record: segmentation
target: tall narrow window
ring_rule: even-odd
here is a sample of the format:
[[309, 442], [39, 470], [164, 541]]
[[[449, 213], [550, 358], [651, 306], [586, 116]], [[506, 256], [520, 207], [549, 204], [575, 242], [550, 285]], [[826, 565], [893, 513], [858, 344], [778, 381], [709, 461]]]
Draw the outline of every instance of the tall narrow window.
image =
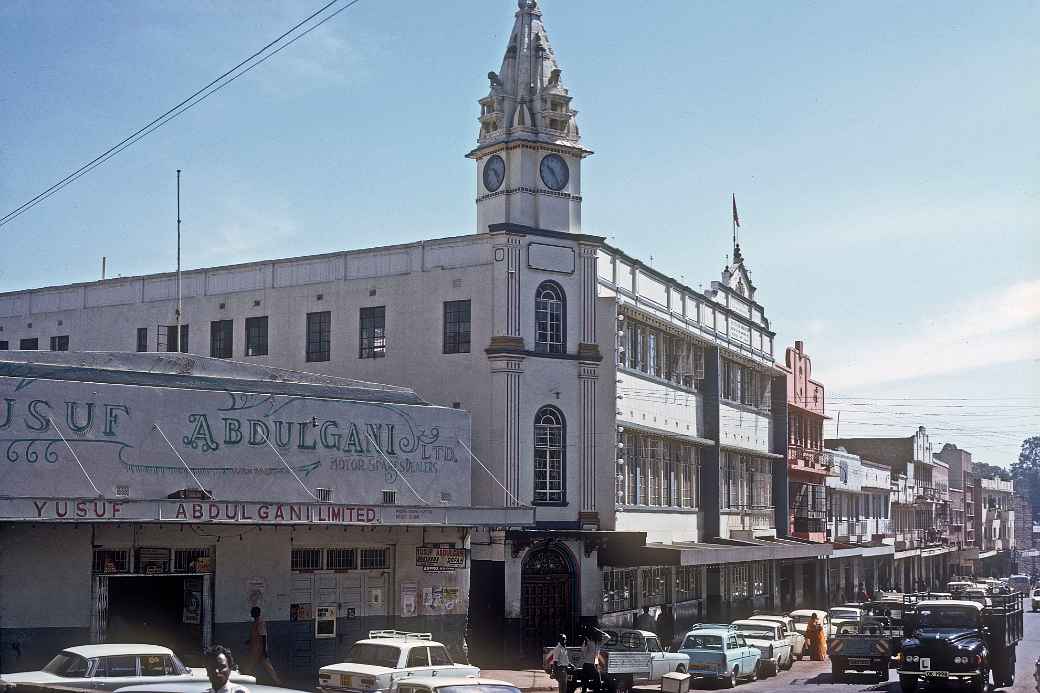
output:
[[137, 328], [136, 337], [136, 352], [148, 352], [148, 328]]
[[[177, 325], [170, 325], [166, 327], [166, 345], [165, 350], [168, 352], [174, 352], [178, 351], [177, 344]], [[182, 324], [180, 327], [180, 353], [188, 353], [188, 339], [189, 333], [188, 324]]]
[[565, 296], [561, 287], [556, 282], [546, 281], [539, 286], [536, 295], [536, 334], [535, 341], [536, 351], [542, 353], [561, 354], [566, 352], [565, 333]]
[[52, 336], [50, 339], [50, 351], [69, 351], [70, 338], [67, 334], [63, 336]]
[[22, 338], [19, 343], [19, 350], [39, 350], [39, 342], [38, 338]]
[[565, 432], [563, 414], [558, 410], [547, 406], [539, 410], [535, 416], [534, 437], [534, 502], [544, 504], [561, 504], [565, 503], [564, 488], [565, 456], [564, 440]]
[[9, 350], [9, 342], [5, 340], [1, 341], [0, 342], [0, 351], [5, 351]]
[[233, 355], [233, 320], [211, 321], [211, 357], [218, 358], [231, 358]]
[[359, 358], [381, 358], [386, 356], [385, 306], [360, 308]]
[[321, 362], [330, 360], [331, 311], [307, 313], [306, 342], [306, 362]]
[[268, 355], [268, 316], [247, 318], [245, 322], [246, 334], [246, 356], [261, 356]]
[[460, 301], [450, 301], [444, 303], [444, 321], [443, 354], [470, 353], [471, 331], [471, 303], [468, 299]]

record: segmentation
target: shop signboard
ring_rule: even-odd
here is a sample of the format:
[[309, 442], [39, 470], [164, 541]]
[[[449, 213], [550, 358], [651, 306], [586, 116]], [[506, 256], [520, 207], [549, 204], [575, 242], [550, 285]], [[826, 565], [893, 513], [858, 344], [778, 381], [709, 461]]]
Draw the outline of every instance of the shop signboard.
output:
[[461, 548], [419, 546], [416, 550], [416, 565], [428, 572], [435, 572], [452, 571], [466, 567], [466, 550]]
[[[377, 501], [386, 489], [396, 489], [400, 498], [413, 498], [412, 488], [422, 490], [416, 506], [447, 496], [461, 508], [470, 505], [470, 459], [463, 446], [470, 443], [470, 418], [465, 411], [437, 406], [234, 392], [234, 379], [224, 380], [225, 389], [194, 389], [27, 377], [0, 376], [0, 487], [7, 497], [164, 499], [187, 489], [206, 490], [203, 498], [230, 499], [258, 504], [273, 498], [300, 500], [284, 508], [287, 523], [293, 508], [306, 507], [314, 516], [310, 521], [348, 524], [377, 522], [370, 508], [358, 515], [349, 509]], [[59, 509], [66, 517], [92, 521], [146, 519], [126, 516], [131, 509], [122, 499], [87, 502]], [[318, 512], [311, 503], [316, 488], [335, 489], [337, 505]], [[194, 519], [176, 517], [182, 507], [189, 515], [195, 506], [186, 501], [163, 506], [163, 519]], [[224, 521], [237, 521], [222, 504], [204, 507], [207, 514], [217, 507]], [[340, 508], [340, 520], [330, 508]], [[246, 505], [254, 514], [261, 509]]]

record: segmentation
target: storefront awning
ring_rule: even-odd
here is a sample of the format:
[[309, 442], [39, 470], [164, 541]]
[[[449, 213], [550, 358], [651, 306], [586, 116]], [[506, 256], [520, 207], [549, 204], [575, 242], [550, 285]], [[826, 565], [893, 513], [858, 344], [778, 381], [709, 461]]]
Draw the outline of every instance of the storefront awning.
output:
[[637, 547], [630, 546], [619, 552], [612, 547], [606, 547], [599, 552], [599, 562], [600, 566], [623, 567], [662, 565], [688, 566], [757, 561], [789, 560], [807, 558], [816, 558], [831, 555], [832, 548], [830, 544], [816, 544], [788, 539], [730, 540], [717, 539], [709, 542], [661, 544], [652, 543]]
[[759, 457], [776, 460], [782, 460], [786, 459], [784, 455], [774, 453], [764, 452], [756, 449], [728, 444], [722, 444], [720, 446], [722, 450]]
[[625, 429], [629, 429], [644, 432], [666, 438], [672, 438], [686, 441], [703, 446], [715, 446], [715, 441], [710, 439], [661, 429], [632, 422], [620, 417], [618, 420], [618, 426]]

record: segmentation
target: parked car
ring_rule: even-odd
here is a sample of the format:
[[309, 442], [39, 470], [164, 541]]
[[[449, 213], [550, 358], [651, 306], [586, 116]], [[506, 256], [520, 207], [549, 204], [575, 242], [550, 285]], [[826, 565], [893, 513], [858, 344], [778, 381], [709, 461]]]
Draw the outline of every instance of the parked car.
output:
[[[665, 651], [660, 644], [657, 635], [653, 632], [634, 629], [605, 629], [609, 639], [603, 645], [599, 667], [606, 686], [611, 691], [628, 691], [633, 685], [658, 684], [664, 674], [672, 672], [686, 673], [689, 665], [689, 657], [684, 654]], [[581, 647], [568, 648], [573, 669], [568, 676], [568, 690], [575, 688], [582, 684], [581, 657]], [[553, 662], [553, 647], [546, 647], [543, 651], [543, 669], [551, 675]]]
[[1040, 588], [1036, 588], [1032, 590], [1032, 594], [1030, 599], [1031, 603], [1031, 608], [1033, 612], [1040, 610]]
[[789, 670], [793, 664], [793, 658], [791, 644], [782, 631], [782, 627], [778, 624], [752, 620], [736, 620], [732, 625], [736, 627], [738, 633], [744, 637], [746, 643], [759, 649], [760, 653], [759, 666], [759, 676], [775, 676], [782, 670]]
[[823, 628], [824, 637], [830, 637], [833, 633], [833, 629], [828, 618], [828, 611], [825, 609], [801, 609], [790, 612], [790, 616], [795, 621], [795, 628], [804, 635], [808, 623], [814, 612], [818, 617]]
[[389, 630], [370, 631], [368, 639], [358, 641], [352, 646], [345, 662], [330, 665], [320, 668], [318, 676], [318, 691], [384, 691], [396, 689], [402, 679], [419, 676], [478, 677], [481, 671], [476, 667], [454, 663], [444, 645], [434, 641], [430, 633], [418, 633]]
[[[186, 682], [154, 683], [126, 686], [116, 689], [114, 693], [204, 693], [211, 689], [211, 685], [208, 681]], [[298, 690], [265, 685], [248, 684], [249, 693], [307, 693]]]
[[805, 650], [805, 638], [804, 634], [796, 630], [794, 621], [790, 616], [782, 615], [756, 614], [748, 619], [779, 624], [785, 636], [791, 644], [793, 659], [802, 659], [807, 653]]
[[737, 630], [728, 626], [723, 628], [708, 628], [704, 627], [688, 632], [680, 645], [679, 652], [690, 656], [689, 673], [693, 676], [722, 682], [724, 686], [732, 688], [742, 679], [757, 680], [758, 664], [761, 655], [758, 648], [748, 645]]
[[[89, 688], [108, 691], [134, 684], [187, 683], [194, 681], [207, 681], [205, 669], [187, 668], [169, 648], [145, 644], [98, 644], [71, 647], [59, 652], [42, 670], [0, 674], [0, 679], [7, 683], [60, 684], [64, 686]], [[250, 684], [255, 683], [255, 677], [240, 674], [236, 669], [231, 676], [231, 682]]]
[[841, 624], [858, 622], [863, 616], [861, 605], [854, 607], [845, 605], [838, 607], [832, 607], [828, 612], [828, 619], [832, 625], [832, 630], [836, 632]]
[[1014, 591], [1021, 594], [1026, 594], [1029, 592], [1031, 584], [1031, 580], [1028, 575], [1020, 574], [1010, 576], [1009, 581], [1010, 588]]
[[398, 686], [398, 693], [520, 693], [520, 689], [507, 682], [493, 679], [476, 677], [437, 677], [415, 677], [404, 680]]
[[993, 605], [990, 597], [991, 591], [987, 589], [979, 587], [974, 587], [964, 590], [960, 595], [960, 599], [975, 602], [985, 607]]

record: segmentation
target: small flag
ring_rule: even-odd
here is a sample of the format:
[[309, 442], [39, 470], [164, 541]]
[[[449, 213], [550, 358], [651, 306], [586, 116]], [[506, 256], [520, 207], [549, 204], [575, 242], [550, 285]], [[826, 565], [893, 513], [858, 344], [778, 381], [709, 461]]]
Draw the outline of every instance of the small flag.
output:
[[733, 222], [736, 227], [740, 227], [740, 223], [737, 209], [735, 201], [735, 194], [733, 194], [732, 199], [732, 206]]

